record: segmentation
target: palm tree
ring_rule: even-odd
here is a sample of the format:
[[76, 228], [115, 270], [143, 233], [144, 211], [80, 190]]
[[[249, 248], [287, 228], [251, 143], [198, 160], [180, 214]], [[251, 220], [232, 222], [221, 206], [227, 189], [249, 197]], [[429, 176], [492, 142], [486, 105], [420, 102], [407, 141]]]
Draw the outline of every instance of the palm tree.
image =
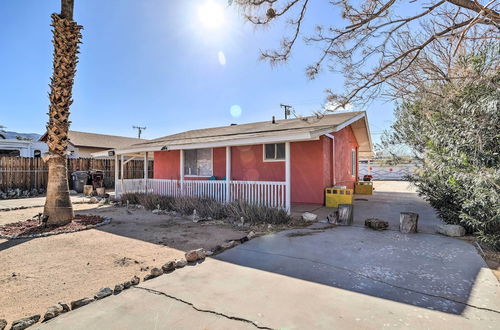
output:
[[43, 214], [47, 217], [47, 225], [61, 225], [71, 222], [74, 216], [69, 191], [67, 173], [67, 153], [70, 106], [72, 102], [72, 90], [74, 77], [78, 60], [77, 56], [81, 35], [80, 31], [82, 27], [73, 21], [73, 14], [74, 0], [61, 0], [61, 14], [52, 13], [53, 39], [54, 48], [53, 57], [53, 73], [50, 85], [50, 93], [49, 120], [47, 126], [47, 142], [49, 151], [45, 159], [48, 163], [48, 179], [46, 200]]

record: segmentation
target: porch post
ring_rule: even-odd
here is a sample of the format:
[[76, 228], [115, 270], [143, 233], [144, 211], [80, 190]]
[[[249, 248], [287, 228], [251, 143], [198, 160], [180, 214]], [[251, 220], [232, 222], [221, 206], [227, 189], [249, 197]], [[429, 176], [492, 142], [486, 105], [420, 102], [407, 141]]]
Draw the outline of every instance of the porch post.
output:
[[121, 159], [120, 168], [121, 186], [121, 192], [122, 194], [125, 190], [124, 183], [124, 157], [123, 153], [120, 157]]
[[115, 197], [119, 198], [118, 194], [118, 190], [117, 188], [119, 184], [119, 159], [117, 154], [115, 153], [114, 159], [115, 161], [115, 165], [114, 169], [115, 173], [114, 173], [115, 191]]
[[184, 150], [180, 149], [182, 150], [179, 150], [180, 154], [180, 181], [181, 191], [181, 195], [183, 195], [184, 189]]
[[144, 154], [144, 166], [144, 181], [145, 193], [149, 192], [148, 191], [148, 154], [147, 150]]
[[286, 192], [285, 197], [286, 209], [289, 215], [291, 212], [291, 177], [290, 146], [290, 142], [286, 142], [285, 145], [285, 174]]
[[226, 147], [226, 201], [228, 204], [231, 200], [231, 195], [230, 197], [231, 189], [230, 191], [231, 163], [231, 147], [227, 146]]

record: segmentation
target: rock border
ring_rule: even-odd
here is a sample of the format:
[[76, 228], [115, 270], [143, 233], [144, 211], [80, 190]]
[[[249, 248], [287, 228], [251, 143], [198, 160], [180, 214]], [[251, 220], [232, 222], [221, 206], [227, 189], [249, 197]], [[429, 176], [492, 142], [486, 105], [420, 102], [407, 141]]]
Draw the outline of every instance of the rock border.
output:
[[17, 239], [34, 238], [43, 237], [61, 234], [77, 232], [85, 230], [91, 229], [109, 224], [112, 220], [112, 218], [108, 217], [101, 217], [105, 220], [97, 224], [93, 225], [88, 225], [83, 228], [79, 229], [74, 229], [66, 230], [55, 232], [49, 232], [30, 235], [1, 235], [0, 233], [0, 238], [3, 239]]
[[[102, 288], [90, 297], [85, 297], [72, 301], [68, 304], [60, 302], [53, 306], [49, 307], [44, 315], [34, 315], [13, 321], [12, 324], [25, 325], [24, 329], [36, 324], [41, 319], [42, 324], [62, 314], [79, 308], [99, 300], [105, 299], [110, 296], [118, 295], [122, 292], [139, 284], [141, 280], [137, 275], [134, 275], [131, 280], [121, 283], [115, 285], [114, 290], [110, 288]], [[153, 267], [148, 275], [143, 278], [142, 282], [164, 275], [170, 274], [177, 269], [182, 268], [188, 265], [195, 266], [201, 263], [208, 256], [215, 255], [233, 247], [244, 243], [252, 239], [261, 236], [251, 231], [245, 236], [236, 240], [231, 240], [221, 246], [219, 245], [212, 250], [206, 250], [203, 248], [187, 251], [184, 258], [177, 259], [166, 262], [162, 267]], [[101, 226], [107, 221], [111, 223], [111, 218], [105, 217], [105, 221], [96, 225], [89, 225], [94, 227]], [[5, 328], [9, 323], [5, 320], [0, 318], [0, 325]], [[86, 228], [76, 231], [85, 230]]]
[[[14, 207], [0, 208], [0, 212], [5, 212], [19, 210], [35, 208], [44, 207], [44, 205], [36, 205], [32, 206], [22, 206]], [[89, 202], [87, 201], [75, 201], [77, 202], [72, 202], [72, 204], [89, 204]]]

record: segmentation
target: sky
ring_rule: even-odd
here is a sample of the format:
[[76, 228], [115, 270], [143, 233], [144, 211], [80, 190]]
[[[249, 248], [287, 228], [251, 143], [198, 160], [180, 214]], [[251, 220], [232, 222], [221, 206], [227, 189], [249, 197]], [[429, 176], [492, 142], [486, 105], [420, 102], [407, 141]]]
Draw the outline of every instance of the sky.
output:
[[[292, 57], [286, 64], [275, 66], [259, 60], [260, 50], [277, 48], [283, 33], [290, 32], [283, 24], [277, 23], [265, 28], [258, 28], [245, 21], [235, 6], [227, 6], [227, 0], [106, 0], [75, 0], [74, 18], [84, 29], [73, 93], [74, 102], [71, 108], [71, 130], [136, 137], [137, 133], [131, 126], [147, 126], [142, 137], [150, 139], [192, 129], [268, 120], [274, 115], [278, 119], [284, 118], [280, 103], [292, 105], [297, 114], [306, 115], [321, 109], [327, 88], [342, 92], [342, 75], [324, 72], [314, 80], [307, 80], [304, 69], [318, 57], [318, 49], [299, 43], [294, 50]], [[60, 10], [60, 0], [2, 0], [0, 4], [0, 111], [0, 124], [13, 131], [43, 133], [47, 119], [49, 83], [52, 72], [52, 52], [50, 14]], [[393, 117], [394, 104], [383, 100], [374, 100], [363, 108], [353, 106], [353, 110], [366, 110], [374, 142], [378, 141], [381, 132], [389, 126]], [[340, 15], [326, 2], [315, 1], [309, 9], [305, 32], [311, 31], [315, 24], [340, 20]], [[207, 15], [207, 1], [219, 3], [223, 10]]]

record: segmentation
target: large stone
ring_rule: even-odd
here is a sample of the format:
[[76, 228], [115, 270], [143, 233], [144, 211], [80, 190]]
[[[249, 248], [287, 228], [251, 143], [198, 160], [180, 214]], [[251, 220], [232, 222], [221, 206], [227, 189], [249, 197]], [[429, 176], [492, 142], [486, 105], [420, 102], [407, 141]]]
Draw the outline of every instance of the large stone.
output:
[[465, 228], [459, 225], [452, 225], [447, 224], [443, 225], [439, 225], [437, 228], [437, 232], [444, 235], [452, 237], [459, 237], [463, 236], [467, 233], [466, 232]]
[[182, 268], [186, 266], [187, 265], [187, 261], [186, 260], [181, 258], [182, 259], [176, 259], [175, 262], [175, 267], [178, 268]]
[[170, 261], [166, 263], [162, 266], [162, 269], [164, 273], [165, 273], [173, 271], [176, 268], [175, 261]]
[[201, 247], [200, 249], [192, 250], [185, 253], [185, 259], [189, 262], [194, 262], [198, 260], [206, 258], [205, 257], [205, 253], [203, 249]]
[[251, 239], [255, 237], [256, 235], [254, 231], [250, 231], [247, 235], [246, 237], [250, 240]]
[[127, 289], [131, 287], [132, 285], [131, 281], [127, 281], [123, 283], [124, 289]]
[[109, 288], [101, 288], [94, 296], [95, 299], [97, 300], [102, 299], [109, 296], [113, 294], [113, 290], [112, 290]]
[[7, 325], [7, 321], [4, 319], [0, 319], [0, 330], [4, 330]]
[[74, 310], [81, 307], [86, 305], [94, 301], [94, 299], [93, 298], [85, 297], [87, 298], [78, 299], [80, 300], [73, 301], [70, 303], [72, 311], [73, 310]]
[[12, 323], [11, 330], [22, 330], [27, 328], [38, 322], [41, 316], [39, 315], [34, 315], [28, 317], [17, 320]]
[[389, 226], [388, 222], [380, 219], [374, 218], [370, 218], [365, 220], [365, 226], [377, 230], [384, 230], [388, 228]]
[[117, 294], [121, 293], [121, 290], [122, 292], [124, 288], [123, 284], [116, 284], [113, 291], [113, 294], [117, 295]]
[[152, 276], [156, 276], [155, 277], [162, 275], [163, 273], [162, 269], [158, 268], [154, 267], [156, 268], [152, 268], [150, 272]]
[[146, 274], [148, 275], [144, 276], [143, 281], [147, 281], [151, 279], [155, 278], [155, 276], [151, 274]]
[[302, 214], [302, 218], [304, 221], [311, 222], [316, 221], [318, 216], [316, 214], [308, 212], [306, 212]]
[[63, 306], [62, 306], [59, 304], [58, 304], [48, 308], [47, 312], [44, 315], [43, 322], [47, 321], [65, 312]]
[[67, 304], [63, 302], [58, 302], [58, 306], [59, 304], [62, 308], [63, 309], [63, 313], [70, 311], [70, 307]]
[[136, 276], [135, 276], [131, 279], [130, 283], [131, 281], [132, 286], [138, 285], [140, 281], [140, 278]]

